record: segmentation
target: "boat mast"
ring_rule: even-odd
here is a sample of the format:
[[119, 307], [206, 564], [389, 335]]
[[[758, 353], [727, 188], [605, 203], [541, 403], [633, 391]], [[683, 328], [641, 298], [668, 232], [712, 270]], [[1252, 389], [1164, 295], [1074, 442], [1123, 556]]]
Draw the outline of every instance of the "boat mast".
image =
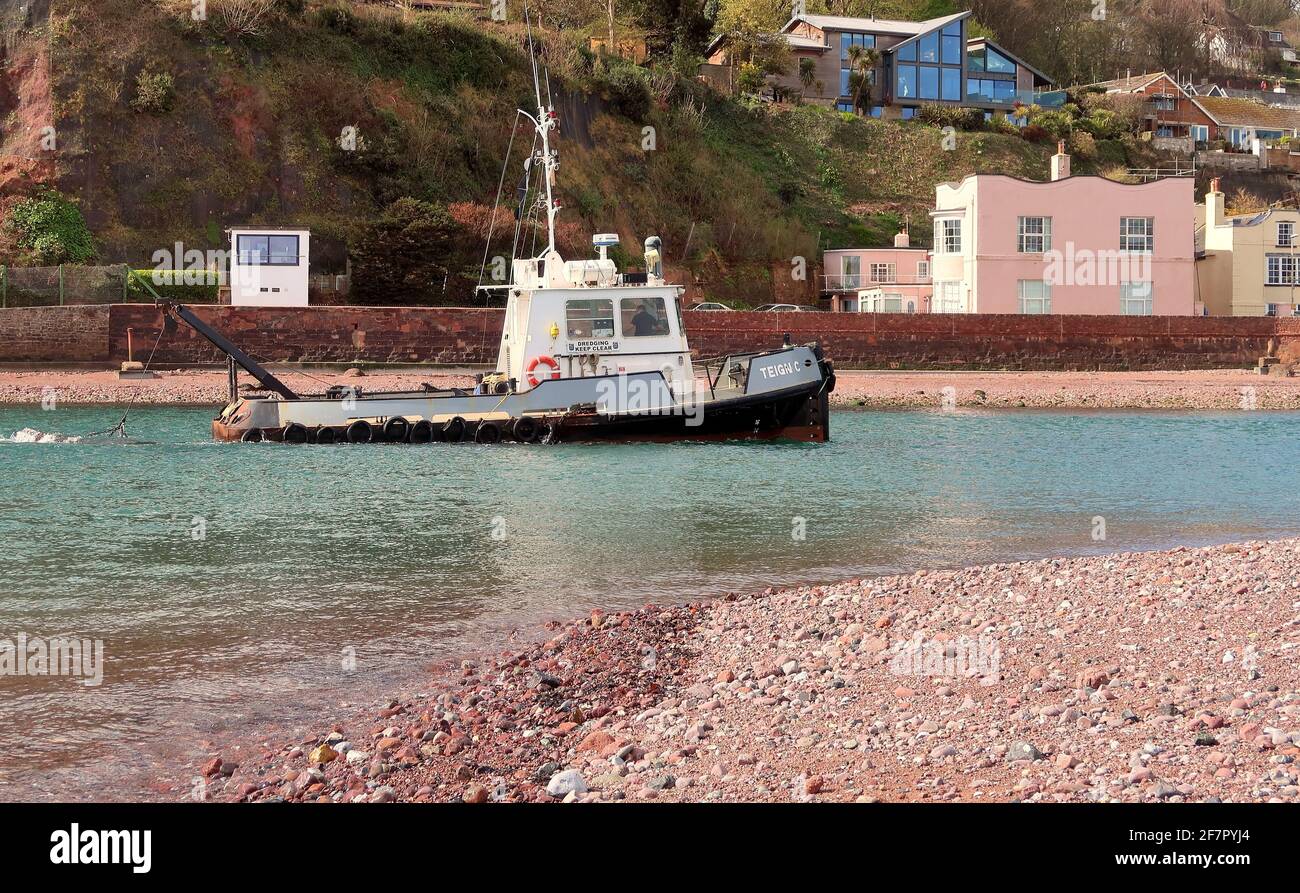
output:
[[[543, 102], [536, 53], [534, 48], [530, 16], [525, 6], [525, 17], [527, 26], [537, 111], [537, 117], [525, 114], [532, 120], [542, 144], [541, 155], [547, 204], [548, 253], [555, 252], [555, 218], [559, 209], [554, 199], [552, 190], [555, 173], [558, 163], [558, 156], [550, 148], [549, 137], [550, 131], [558, 125], [558, 117], [552, 107]], [[547, 100], [549, 101], [549, 79]]]

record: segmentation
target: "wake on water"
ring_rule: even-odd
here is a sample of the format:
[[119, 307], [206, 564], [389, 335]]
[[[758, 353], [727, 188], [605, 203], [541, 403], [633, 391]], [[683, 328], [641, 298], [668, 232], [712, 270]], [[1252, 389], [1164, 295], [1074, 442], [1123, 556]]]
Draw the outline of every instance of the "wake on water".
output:
[[0, 439], [15, 443], [78, 443], [84, 441], [81, 436], [39, 431], [29, 427], [17, 431], [10, 437]]

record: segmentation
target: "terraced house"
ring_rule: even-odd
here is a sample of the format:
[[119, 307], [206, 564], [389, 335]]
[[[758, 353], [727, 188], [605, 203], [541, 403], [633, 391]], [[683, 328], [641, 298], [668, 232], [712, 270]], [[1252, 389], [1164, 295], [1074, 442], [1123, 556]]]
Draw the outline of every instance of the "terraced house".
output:
[[[789, 45], [795, 60], [790, 71], [770, 79], [776, 84], [809, 100], [835, 106], [843, 111], [859, 110], [874, 117], [911, 118], [921, 105], [930, 103], [983, 109], [987, 113], [1007, 113], [1018, 103], [1053, 104], [1038, 94], [1055, 86], [1051, 78], [986, 38], [967, 35], [968, 11], [918, 22], [805, 14], [793, 17], [778, 33]], [[727, 36], [722, 34], [708, 47], [708, 63], [714, 67], [736, 65]], [[866, 67], [868, 87], [859, 89], [853, 75], [862, 58], [853, 48], [874, 51], [874, 64]]]

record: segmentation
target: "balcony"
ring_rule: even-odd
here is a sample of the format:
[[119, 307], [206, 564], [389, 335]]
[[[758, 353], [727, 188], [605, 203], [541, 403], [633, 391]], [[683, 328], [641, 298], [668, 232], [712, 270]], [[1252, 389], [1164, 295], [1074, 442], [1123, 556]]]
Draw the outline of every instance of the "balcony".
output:
[[[993, 105], [1006, 108], [1010, 108], [1018, 104], [1026, 106], [1037, 105], [1043, 108], [1059, 108], [1066, 103], [1066, 94], [1063, 90], [1040, 92], [1029, 90], [996, 88], [992, 90], [968, 88], [966, 98], [967, 104], [984, 105]], [[996, 82], [1011, 84], [1010, 81]]]
[[931, 276], [896, 275], [887, 279], [874, 279], [867, 273], [861, 274], [828, 274], [820, 276], [822, 292], [853, 292], [880, 287], [904, 285], [929, 285], [932, 281]]

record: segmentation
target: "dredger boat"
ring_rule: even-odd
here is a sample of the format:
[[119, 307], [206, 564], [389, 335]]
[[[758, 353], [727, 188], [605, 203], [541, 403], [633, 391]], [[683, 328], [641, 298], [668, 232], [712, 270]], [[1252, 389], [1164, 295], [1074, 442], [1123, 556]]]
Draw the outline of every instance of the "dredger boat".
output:
[[[229, 357], [230, 400], [212, 424], [214, 438], [224, 441], [279, 441], [292, 444], [391, 443], [611, 440], [681, 440], [779, 438], [818, 443], [829, 439], [828, 394], [834, 389], [834, 371], [817, 344], [784, 345], [772, 350], [693, 362], [679, 308], [683, 288], [663, 281], [661, 240], [654, 236], [644, 242], [645, 273], [620, 273], [607, 251], [619, 243], [616, 235], [595, 236], [596, 258], [565, 262], [555, 247], [555, 219], [559, 208], [552, 194], [558, 159], [549, 142], [558, 117], [537, 88], [538, 116], [519, 111], [535, 124], [535, 149], [526, 163], [521, 193], [526, 201], [532, 172], [542, 170], [533, 211], [546, 218], [547, 244], [536, 257], [513, 259], [509, 284], [481, 287], [506, 290], [506, 309], [495, 371], [481, 376], [474, 388], [431, 388], [414, 392], [369, 393], [358, 387], [333, 387], [320, 395], [299, 395], [181, 303], [158, 301], [168, 318], [190, 326]], [[242, 395], [237, 390], [237, 366], [252, 375], [265, 393]]]

